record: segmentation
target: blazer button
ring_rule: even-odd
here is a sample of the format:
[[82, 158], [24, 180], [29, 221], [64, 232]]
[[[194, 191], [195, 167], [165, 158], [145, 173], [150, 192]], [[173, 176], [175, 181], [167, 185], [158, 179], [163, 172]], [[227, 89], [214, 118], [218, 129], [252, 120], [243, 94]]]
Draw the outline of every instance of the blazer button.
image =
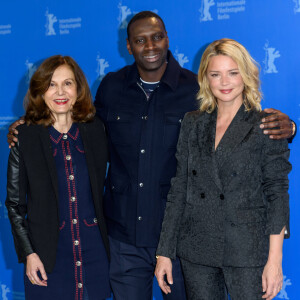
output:
[[223, 200], [225, 199], [223, 198], [225, 198], [223, 194], [220, 194], [220, 199]]
[[197, 174], [197, 171], [196, 170], [192, 170], [192, 174], [195, 175]]
[[205, 198], [205, 193], [202, 193], [200, 194], [201, 198]]

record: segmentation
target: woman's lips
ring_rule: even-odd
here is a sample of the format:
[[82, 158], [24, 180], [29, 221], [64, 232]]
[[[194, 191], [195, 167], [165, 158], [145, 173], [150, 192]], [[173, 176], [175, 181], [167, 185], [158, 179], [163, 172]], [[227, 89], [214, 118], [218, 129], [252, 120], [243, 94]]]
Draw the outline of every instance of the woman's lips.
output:
[[69, 100], [70, 99], [55, 99], [54, 102], [59, 105], [63, 105], [67, 103]]
[[232, 90], [233, 89], [224, 89], [219, 91], [224, 94], [229, 94]]

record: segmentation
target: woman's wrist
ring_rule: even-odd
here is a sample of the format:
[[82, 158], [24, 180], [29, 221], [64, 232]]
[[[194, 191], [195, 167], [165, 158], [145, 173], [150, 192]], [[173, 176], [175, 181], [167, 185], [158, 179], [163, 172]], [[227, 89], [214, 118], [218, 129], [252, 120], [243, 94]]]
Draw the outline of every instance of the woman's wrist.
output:
[[33, 252], [29, 254], [26, 256], [27, 261], [29, 259], [27, 258], [33, 257], [38, 254], [35, 253]]
[[273, 263], [282, 264], [282, 254], [269, 254], [268, 261], [268, 262]]

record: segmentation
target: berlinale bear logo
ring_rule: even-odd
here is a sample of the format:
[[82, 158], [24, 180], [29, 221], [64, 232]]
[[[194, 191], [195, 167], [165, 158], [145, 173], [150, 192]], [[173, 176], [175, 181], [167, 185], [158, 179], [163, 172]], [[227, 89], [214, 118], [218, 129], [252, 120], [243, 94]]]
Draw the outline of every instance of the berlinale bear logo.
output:
[[108, 61], [107, 61], [103, 58], [100, 57], [100, 54], [98, 54], [96, 59], [97, 63], [97, 67], [96, 72], [98, 76], [97, 80], [101, 81], [105, 75], [105, 69], [110, 66], [109, 65]]
[[277, 69], [274, 63], [275, 59], [280, 57], [280, 55], [279, 51], [272, 47], [269, 47], [269, 42], [267, 41], [264, 46], [265, 54], [266, 52], [265, 56], [264, 65], [265, 63], [264, 73], [278, 73]]
[[293, 0], [295, 4], [294, 11], [295, 13], [299, 13], [300, 11], [300, 0]]
[[129, 15], [132, 14], [131, 10], [127, 6], [123, 6], [121, 1], [118, 5], [119, 10], [119, 14], [118, 21], [119, 21], [120, 29], [124, 29], [127, 28], [128, 23], [127, 20], [126, 20]]
[[201, 8], [199, 10], [201, 14], [200, 18], [200, 22], [207, 21], [211, 21], [213, 20], [211, 15], [210, 12], [210, 7], [214, 5], [216, 5], [215, 4], [214, 0], [202, 0]]
[[176, 49], [174, 53], [174, 55], [178, 62], [181, 67], [183, 67], [185, 63], [188, 63], [189, 62], [188, 57], [183, 54], [185, 53], [179, 53], [178, 49]]
[[7, 295], [10, 291], [9, 287], [6, 286], [8, 285], [2, 284], [1, 285], [1, 292], [2, 300], [8, 300]]
[[45, 15], [46, 17], [47, 18], [45, 28], [46, 26], [46, 34], [47, 36], [56, 35], [56, 33], [53, 26], [56, 21], [57, 23], [57, 19], [55, 15], [50, 13], [49, 12], [47, 8]]

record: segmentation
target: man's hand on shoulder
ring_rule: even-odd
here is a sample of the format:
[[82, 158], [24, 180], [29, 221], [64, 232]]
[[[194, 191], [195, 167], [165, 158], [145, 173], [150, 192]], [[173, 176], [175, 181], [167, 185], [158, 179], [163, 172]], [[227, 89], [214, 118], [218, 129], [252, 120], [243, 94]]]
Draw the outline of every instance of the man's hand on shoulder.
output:
[[9, 130], [7, 136], [7, 141], [9, 145], [9, 148], [14, 147], [16, 142], [18, 142], [18, 138], [16, 137], [18, 134], [18, 132], [16, 128], [18, 126], [25, 123], [26, 122], [22, 119], [20, 119], [16, 121], [9, 126]]
[[272, 115], [267, 116], [262, 119], [262, 123], [259, 127], [263, 129], [263, 133], [268, 135], [272, 139], [287, 139], [293, 136], [295, 132], [295, 123], [290, 120], [288, 115], [285, 114], [278, 110], [271, 108], [264, 109], [264, 113], [265, 112]]

